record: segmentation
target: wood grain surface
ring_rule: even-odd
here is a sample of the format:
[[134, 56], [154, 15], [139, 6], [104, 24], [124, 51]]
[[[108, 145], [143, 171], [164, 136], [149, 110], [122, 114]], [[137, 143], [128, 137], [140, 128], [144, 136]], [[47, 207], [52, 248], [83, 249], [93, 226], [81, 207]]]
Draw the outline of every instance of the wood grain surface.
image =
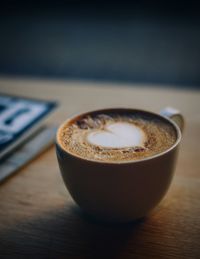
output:
[[118, 85], [94, 83], [90, 82], [27, 80], [0, 78], [0, 92], [59, 101], [60, 105], [56, 112], [46, 122], [57, 125], [64, 121], [67, 117], [83, 111], [109, 107], [128, 107], [146, 109], [155, 112], [166, 106], [172, 106], [181, 110], [186, 120], [186, 125], [175, 175], [173, 182], [165, 198], [156, 209], [144, 219], [128, 224], [109, 224], [97, 222], [81, 213], [76, 206], [67, 191], [62, 181], [56, 159], [54, 146], [41, 155], [0, 186], [0, 258], [117, 258], [200, 258], [200, 145], [199, 141], [200, 131], [200, 91], [195, 91], [140, 85]]

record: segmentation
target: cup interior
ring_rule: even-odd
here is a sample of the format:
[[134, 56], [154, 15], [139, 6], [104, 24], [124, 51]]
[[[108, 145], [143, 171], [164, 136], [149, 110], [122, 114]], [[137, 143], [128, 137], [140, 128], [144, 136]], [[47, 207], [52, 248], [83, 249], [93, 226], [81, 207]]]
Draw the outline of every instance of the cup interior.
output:
[[69, 118], [61, 124], [57, 131], [56, 138], [56, 143], [63, 152], [68, 154], [74, 157], [85, 160], [89, 160], [93, 162], [100, 163], [107, 163], [112, 164], [119, 163], [119, 162], [107, 161], [92, 160], [85, 158], [83, 158], [65, 149], [62, 145], [60, 140], [60, 134], [64, 126], [69, 123], [73, 123], [74, 121], [78, 120], [82, 117], [89, 115], [95, 115], [103, 113], [118, 113], [122, 114], [131, 113], [138, 114], [150, 117], [152, 117], [152, 119], [157, 118], [167, 123], [172, 126], [176, 133], [176, 140], [174, 144], [169, 148], [164, 151], [159, 153], [142, 159], [130, 161], [120, 161], [121, 164], [126, 163], [136, 163], [140, 162], [160, 156], [173, 149], [178, 145], [181, 140], [181, 136], [182, 136], [180, 129], [176, 123], [169, 118], [163, 116], [159, 114], [151, 112], [145, 110], [126, 108], [109, 108], [105, 109], [101, 109], [78, 114], [73, 116]]

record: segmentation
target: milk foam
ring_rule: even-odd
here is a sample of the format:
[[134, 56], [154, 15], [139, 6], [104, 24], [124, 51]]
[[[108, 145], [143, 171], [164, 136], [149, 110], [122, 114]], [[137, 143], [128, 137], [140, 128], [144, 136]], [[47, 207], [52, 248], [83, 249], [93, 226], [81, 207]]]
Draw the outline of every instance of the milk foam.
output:
[[137, 146], [144, 147], [144, 145], [146, 138], [144, 131], [140, 128], [132, 123], [133, 124], [131, 124], [127, 122], [114, 122], [116, 123], [106, 124], [103, 129], [99, 129], [89, 132], [87, 136], [87, 141], [91, 144], [107, 148], [121, 148], [132, 147]]
[[176, 130], [168, 122], [161, 118], [156, 116], [147, 114], [144, 112], [136, 112], [127, 110], [126, 112], [120, 110], [115, 112], [114, 111], [102, 113], [92, 113], [77, 118], [65, 124], [60, 132], [59, 140], [63, 148], [71, 153], [86, 159], [91, 159], [97, 161], [108, 161], [112, 162], [119, 161], [135, 161], [149, 157], [162, 152], [172, 146], [175, 142], [177, 138]]

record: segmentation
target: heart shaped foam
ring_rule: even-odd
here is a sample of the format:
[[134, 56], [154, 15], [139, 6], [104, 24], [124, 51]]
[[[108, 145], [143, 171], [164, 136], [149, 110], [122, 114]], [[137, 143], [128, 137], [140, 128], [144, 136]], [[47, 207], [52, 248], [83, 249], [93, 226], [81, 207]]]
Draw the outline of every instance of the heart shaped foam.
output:
[[105, 125], [104, 129], [100, 130], [95, 130], [91, 132], [88, 133], [87, 138], [88, 142], [89, 142], [94, 145], [101, 146], [107, 148], [122, 148], [138, 146], [144, 146], [145, 138], [145, 134], [143, 130], [135, 125], [125, 122], [117, 122], [111, 124]]

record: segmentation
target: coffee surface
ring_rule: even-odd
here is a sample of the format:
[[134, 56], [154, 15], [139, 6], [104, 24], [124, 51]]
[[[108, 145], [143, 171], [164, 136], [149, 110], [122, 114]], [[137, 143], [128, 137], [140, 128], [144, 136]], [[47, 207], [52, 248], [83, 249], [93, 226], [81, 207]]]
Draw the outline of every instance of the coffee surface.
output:
[[132, 111], [107, 111], [103, 112], [97, 112], [84, 115], [76, 118], [68, 122], [60, 129], [58, 139], [61, 146], [67, 151], [77, 156], [91, 160], [114, 162], [138, 160], [158, 154], [171, 147], [176, 142], [176, 132], [173, 126], [163, 119], [159, 117], [144, 112]]

